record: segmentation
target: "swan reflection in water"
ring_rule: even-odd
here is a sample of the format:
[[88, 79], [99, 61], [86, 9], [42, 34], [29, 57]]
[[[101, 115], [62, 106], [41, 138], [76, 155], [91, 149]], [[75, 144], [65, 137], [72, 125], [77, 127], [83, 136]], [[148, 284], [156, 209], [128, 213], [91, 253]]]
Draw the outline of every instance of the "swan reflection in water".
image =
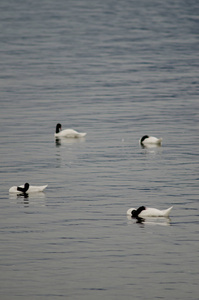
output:
[[69, 138], [59, 137], [58, 139], [58, 136], [55, 140], [55, 143], [56, 147], [61, 147], [63, 145], [70, 145], [80, 143], [85, 142], [85, 138], [77, 139], [79, 138]]
[[165, 226], [170, 226], [171, 224], [171, 218], [167, 217], [160, 217], [156, 218], [152, 217], [141, 218], [141, 217], [134, 218], [130, 216], [127, 216], [128, 222], [128, 224], [134, 224], [136, 223], [142, 226], [149, 225], [156, 226], [154, 225]]
[[41, 192], [37, 192], [39, 193], [26, 194], [28, 193], [15, 194], [11, 194], [10, 193], [9, 198], [12, 204], [13, 203], [14, 203], [18, 205], [23, 205], [24, 207], [37, 206], [42, 207], [46, 206], [45, 200], [46, 196], [45, 193]]

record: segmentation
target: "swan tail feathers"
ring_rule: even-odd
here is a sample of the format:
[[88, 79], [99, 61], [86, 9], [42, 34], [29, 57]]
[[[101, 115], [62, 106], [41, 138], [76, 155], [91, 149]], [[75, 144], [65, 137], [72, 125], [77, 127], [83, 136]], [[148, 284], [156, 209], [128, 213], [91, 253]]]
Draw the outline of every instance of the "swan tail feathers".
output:
[[165, 217], [169, 217], [169, 215], [173, 207], [172, 205], [171, 207], [165, 210], [164, 215]]
[[88, 133], [79, 133], [79, 137], [85, 137], [87, 134]]
[[44, 185], [43, 187], [42, 185], [40, 190], [43, 191], [47, 188], [48, 185]]

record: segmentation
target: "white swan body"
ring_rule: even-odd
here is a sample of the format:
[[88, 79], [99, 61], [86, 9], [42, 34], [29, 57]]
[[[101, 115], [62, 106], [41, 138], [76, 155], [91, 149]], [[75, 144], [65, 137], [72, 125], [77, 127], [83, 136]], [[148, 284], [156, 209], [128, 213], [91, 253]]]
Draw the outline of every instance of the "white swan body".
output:
[[[28, 195], [28, 193], [32, 193], [43, 192], [46, 188], [49, 185], [39, 186], [33, 186], [31, 184], [26, 192]], [[20, 191], [16, 189], [19, 188], [16, 186], [14, 186], [9, 189], [9, 193], [13, 193], [18, 194], [23, 193]], [[19, 187], [22, 188], [24, 188], [24, 185], [20, 185]]]
[[55, 133], [55, 137], [64, 137], [73, 138], [77, 138], [86, 136], [86, 133], [81, 133], [76, 131], [72, 129], [66, 129], [59, 132], [60, 133]]
[[85, 137], [87, 133], [76, 132], [78, 131], [71, 129], [60, 130], [62, 129], [60, 128], [62, 128], [60, 123], [59, 122], [56, 126], [56, 131], [54, 135], [55, 137], [59, 137], [74, 138], [78, 138]]
[[[169, 208], [164, 210], [160, 210], [155, 208], [151, 208], [147, 207], [138, 214], [138, 217], [142, 218], [147, 217], [169, 217], [169, 215], [173, 207], [173, 206]], [[136, 211], [136, 209], [135, 208], [131, 208], [127, 210], [127, 215], [133, 216], [132, 215], [132, 211]]]
[[147, 135], [143, 136], [140, 140], [140, 144], [143, 145], [153, 144], [157, 145], [161, 145], [162, 141], [162, 138], [159, 138], [159, 139], [155, 137], [151, 136], [148, 136]]

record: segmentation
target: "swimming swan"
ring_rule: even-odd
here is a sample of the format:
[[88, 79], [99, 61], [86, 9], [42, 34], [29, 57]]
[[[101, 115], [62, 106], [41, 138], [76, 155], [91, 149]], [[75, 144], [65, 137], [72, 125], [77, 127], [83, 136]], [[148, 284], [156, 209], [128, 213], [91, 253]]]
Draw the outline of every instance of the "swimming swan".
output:
[[44, 191], [44, 189], [49, 185], [39, 186], [32, 186], [28, 184], [30, 183], [25, 183], [24, 185], [16, 186], [14, 186], [9, 189], [9, 193], [18, 193], [16, 194], [25, 193], [35, 193]]
[[87, 133], [81, 133], [76, 131], [72, 129], [69, 129], [61, 130], [62, 128], [61, 124], [59, 122], [56, 126], [56, 130], [54, 136], [57, 137], [61, 137], [74, 138], [78, 138], [86, 136]]
[[162, 138], [159, 138], [159, 139], [155, 137], [146, 135], [142, 137], [139, 142], [140, 142], [141, 146], [142, 145], [152, 144], [161, 145], [162, 141]]
[[140, 206], [137, 210], [135, 208], [131, 208], [127, 210], [127, 215], [129, 215], [134, 218], [155, 217], [169, 217], [169, 215], [173, 207], [173, 206], [165, 210], [161, 210], [154, 208], [149, 208], [144, 206]]

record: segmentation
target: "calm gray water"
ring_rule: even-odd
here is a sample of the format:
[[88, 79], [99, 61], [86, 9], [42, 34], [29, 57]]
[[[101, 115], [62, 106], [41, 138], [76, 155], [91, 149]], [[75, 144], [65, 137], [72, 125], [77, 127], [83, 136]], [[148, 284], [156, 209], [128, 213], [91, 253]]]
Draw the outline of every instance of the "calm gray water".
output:
[[[1, 0], [0, 7], [1, 110], [0, 115], [1, 128], [0, 230], [0, 300], [31, 299], [117, 300], [124, 299], [169, 299], [198, 300], [199, 262], [199, 228], [198, 165], [199, 144], [198, 135], [199, 101], [198, 73], [199, 63], [199, 1], [116, 0], [79, 0], [9, 1]], [[141, 225], [126, 216], [127, 209], [141, 205], [165, 209], [173, 205], [170, 219], [148, 220]], [[8, 191], [11, 186], [22, 184], [26, 182], [36, 185], [49, 184], [45, 193], [31, 195], [27, 198], [9, 195]], [[86, 138], [79, 140], [64, 139], [56, 143], [54, 137], [55, 125], [62, 122], [63, 128], [73, 128], [87, 133]], [[142, 149], [139, 144], [140, 137], [147, 134], [163, 138], [163, 146], [158, 148]]]

